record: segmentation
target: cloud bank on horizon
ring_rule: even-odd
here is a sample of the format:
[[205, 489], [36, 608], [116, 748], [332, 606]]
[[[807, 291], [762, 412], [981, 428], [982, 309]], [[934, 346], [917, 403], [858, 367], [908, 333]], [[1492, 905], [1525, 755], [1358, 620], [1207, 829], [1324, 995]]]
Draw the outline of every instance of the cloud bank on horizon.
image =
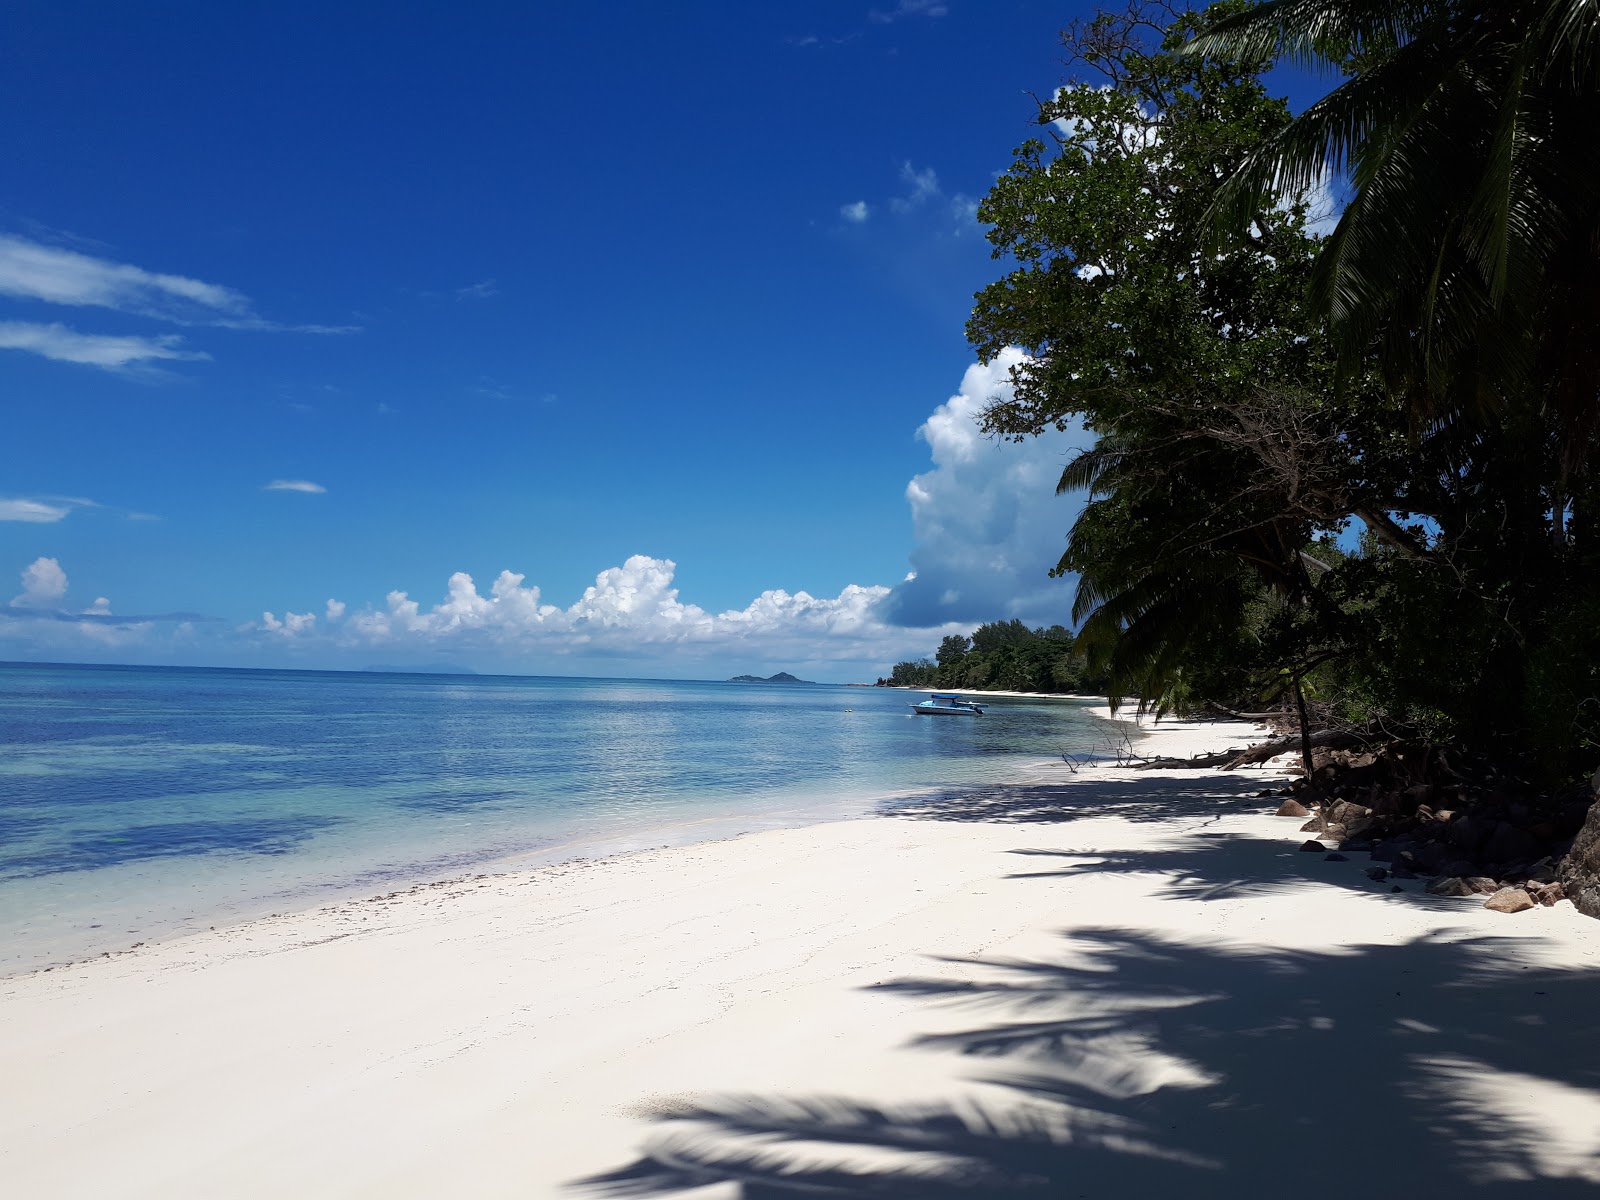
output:
[[[358, 662], [376, 650], [423, 659], [442, 655], [505, 667], [591, 659], [649, 659], [666, 669], [721, 662], [880, 664], [929, 653], [942, 635], [989, 620], [1019, 618], [1031, 624], [1065, 623], [1073, 592], [1071, 581], [1048, 578], [1077, 507], [1057, 499], [1053, 488], [1067, 457], [1088, 441], [1082, 431], [1049, 434], [1018, 444], [983, 436], [976, 421], [984, 406], [1010, 392], [1010, 372], [1025, 356], [1010, 348], [989, 363], [969, 366], [958, 391], [935, 409], [917, 433], [930, 449], [932, 468], [912, 478], [905, 491], [914, 526], [910, 573], [896, 586], [850, 584], [832, 598], [778, 589], [764, 591], [743, 608], [714, 612], [679, 596], [673, 559], [640, 554], [600, 571], [576, 602], [556, 605], [524, 574], [505, 568], [484, 588], [465, 570], [449, 575], [442, 599], [428, 605], [397, 588], [376, 604], [329, 598], [210, 633], [197, 630], [198, 614], [177, 613], [145, 618], [114, 617], [104, 596], [87, 609], [69, 608], [67, 574], [55, 558], [39, 558], [22, 571], [23, 591], [0, 616], [0, 645], [17, 642], [34, 651], [144, 644], [151, 652], [192, 650], [208, 637], [259, 655], [328, 664]], [[323, 493], [322, 485], [302, 480], [272, 480], [267, 490]], [[50, 521], [55, 515], [20, 509], [13, 519]]]

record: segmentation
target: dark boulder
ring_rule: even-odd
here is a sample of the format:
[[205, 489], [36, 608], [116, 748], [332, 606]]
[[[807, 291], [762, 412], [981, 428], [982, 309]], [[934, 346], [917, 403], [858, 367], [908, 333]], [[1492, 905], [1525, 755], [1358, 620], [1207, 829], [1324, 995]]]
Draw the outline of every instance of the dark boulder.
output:
[[1511, 863], [1524, 861], [1538, 857], [1541, 849], [1540, 842], [1530, 832], [1508, 822], [1500, 822], [1482, 848], [1481, 855], [1488, 862]]
[[1600, 802], [1590, 808], [1588, 815], [1560, 869], [1560, 879], [1566, 898], [1571, 899], [1578, 910], [1588, 916], [1600, 919]]

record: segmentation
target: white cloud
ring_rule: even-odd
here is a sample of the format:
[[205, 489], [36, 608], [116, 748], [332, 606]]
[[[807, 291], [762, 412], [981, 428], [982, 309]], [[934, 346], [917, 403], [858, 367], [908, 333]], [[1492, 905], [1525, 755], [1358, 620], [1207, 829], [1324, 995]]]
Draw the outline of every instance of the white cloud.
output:
[[[947, 196], [933, 167], [918, 168], [908, 160], [901, 164], [898, 174], [904, 189], [902, 194], [891, 197], [887, 203], [890, 211], [904, 218], [926, 211], [936, 223], [941, 224], [947, 220], [954, 224], [954, 232], [958, 235], [968, 231], [976, 222], [979, 202], [961, 191]], [[866, 206], [864, 202], [846, 208], [861, 207], [865, 219]], [[841, 209], [847, 219], [853, 219], [848, 212]]]
[[71, 506], [61, 504], [48, 504], [43, 502], [25, 499], [0, 500], [0, 521], [9, 521], [39, 523], [51, 523], [61, 520], [71, 512]]
[[840, 215], [847, 221], [858, 224], [867, 221], [871, 213], [866, 201], [858, 201], [840, 206]]
[[[51, 495], [37, 498], [0, 498], [0, 521], [8, 521], [32, 523], [52, 523], [62, 520], [78, 508], [100, 508], [99, 504], [88, 498]], [[131, 520], [139, 514], [128, 514]]]
[[875, 24], [888, 24], [905, 17], [920, 16], [931, 18], [943, 17], [949, 13], [948, 5], [942, 0], [898, 0], [896, 6], [889, 10], [870, 10], [869, 19]]
[[209, 354], [181, 349], [182, 339], [175, 334], [154, 337], [82, 334], [58, 323], [46, 324], [0, 320], [0, 349], [16, 349], [38, 354], [48, 359], [94, 366], [109, 370], [123, 370], [162, 360], [185, 361], [209, 361]]
[[502, 570], [484, 593], [465, 571], [450, 575], [441, 601], [426, 607], [403, 591], [390, 591], [383, 605], [346, 613], [345, 605], [329, 602], [328, 625], [343, 617], [339, 628], [319, 627], [312, 613], [267, 614], [247, 629], [275, 640], [295, 640], [307, 646], [319, 637], [330, 651], [361, 654], [381, 646], [420, 653], [485, 654], [497, 662], [527, 662], [533, 656], [626, 658], [655, 664], [720, 662], [845, 663], [881, 669], [898, 657], [926, 652], [947, 629], [915, 630], [886, 623], [881, 610], [890, 588], [849, 585], [833, 598], [775, 589], [764, 592], [744, 607], [716, 613], [679, 598], [673, 561], [635, 554], [619, 566], [604, 569], [576, 601], [565, 607], [548, 602], [521, 574]]
[[890, 205], [896, 212], [905, 213], [921, 205], [930, 199], [940, 197], [942, 193], [937, 175], [933, 168], [917, 169], [907, 160], [900, 168], [900, 176], [907, 189], [905, 195], [891, 199]]
[[495, 279], [488, 279], [456, 289], [454, 293], [456, 299], [462, 301], [481, 300], [491, 298], [499, 294], [499, 290]]
[[924, 627], [951, 621], [965, 623], [1019, 617], [1031, 623], [1069, 623], [1072, 582], [1047, 577], [1065, 548], [1065, 535], [1081, 504], [1081, 498], [1058, 498], [1053, 491], [1068, 457], [1091, 440], [1080, 429], [1067, 433], [1052, 431], [1021, 443], [992, 440], [980, 431], [977, 418], [990, 401], [1010, 395], [1010, 368], [1026, 360], [1020, 349], [1008, 348], [987, 365], [973, 364], [966, 371], [959, 391], [936, 409], [918, 432], [930, 448], [935, 468], [915, 477], [906, 488], [915, 530], [911, 577], [896, 587], [885, 605], [886, 617], [904, 625]]
[[252, 316], [249, 298], [231, 288], [178, 275], [150, 272], [139, 267], [6, 235], [0, 235], [0, 294], [64, 305], [101, 307], [140, 315], [179, 319], [199, 314], [246, 320]]
[[328, 489], [324, 486], [308, 480], [276, 479], [263, 486], [263, 490], [276, 491], [286, 491], [311, 494], [324, 494]]
[[58, 559], [40, 556], [21, 571], [22, 592], [0, 609], [0, 648], [12, 653], [14, 647], [29, 655], [62, 654], [74, 658], [86, 655], [93, 659], [111, 648], [121, 652], [134, 648], [149, 649], [151, 634], [159, 624], [172, 624], [174, 644], [192, 637], [195, 623], [211, 620], [196, 613], [171, 613], [149, 616], [115, 616], [108, 597], [98, 596], [87, 609], [72, 609], [65, 604], [70, 582]]
[[[0, 295], [65, 306], [101, 308], [186, 325], [201, 325], [251, 331], [339, 334], [355, 332], [357, 327], [313, 324], [287, 325], [257, 316], [248, 297], [233, 288], [180, 275], [157, 272], [80, 251], [0, 233]], [[33, 349], [47, 357], [118, 368], [137, 358], [206, 358], [201, 354], [171, 352], [177, 339], [110, 338], [97, 335], [78, 335], [60, 326], [8, 324], [14, 329], [55, 331], [55, 339], [44, 343], [0, 342], [13, 348]], [[73, 355], [115, 353], [116, 343], [143, 349], [115, 362]], [[47, 346], [60, 347], [62, 334], [83, 342], [101, 343], [100, 349], [68, 348], [67, 352], [51, 353]]]
[[34, 609], [52, 608], [60, 604], [67, 592], [67, 578], [57, 559], [45, 557], [40, 557], [21, 571], [22, 593], [11, 600], [11, 606]]
[[262, 614], [262, 621], [258, 627], [261, 631], [281, 637], [287, 640], [310, 634], [315, 631], [316, 617], [313, 613], [296, 614], [287, 610], [281, 620], [269, 611]]
[[1306, 210], [1306, 232], [1312, 236], [1325, 237], [1330, 235], [1342, 217], [1344, 205], [1336, 197], [1331, 180], [1324, 176], [1313, 181], [1309, 187], [1297, 197], [1280, 201], [1279, 210], [1284, 212], [1294, 202], [1304, 203]]
[[936, 408], [920, 429], [934, 465], [907, 485], [915, 535], [911, 574], [896, 587], [849, 585], [832, 597], [775, 589], [763, 592], [743, 607], [714, 612], [680, 597], [672, 559], [638, 555], [602, 571], [571, 605], [554, 604], [522, 574], [503, 569], [484, 592], [466, 571], [450, 575], [441, 599], [428, 606], [401, 590], [390, 591], [382, 604], [355, 609], [329, 599], [321, 624], [312, 613], [266, 614], [250, 631], [354, 656], [381, 647], [522, 666], [556, 657], [626, 659], [642, 668], [715, 662], [848, 664], [865, 674], [906, 656], [930, 653], [943, 633], [968, 630], [981, 621], [1019, 617], [1033, 624], [1068, 623], [1072, 581], [1049, 579], [1082, 498], [1056, 498], [1054, 488], [1067, 458], [1090, 440], [1084, 433], [1050, 433], [1020, 444], [985, 438], [976, 422], [982, 408], [1010, 391], [1010, 368], [1025, 361], [1022, 351], [1009, 348], [989, 364], [968, 367], [958, 392]]

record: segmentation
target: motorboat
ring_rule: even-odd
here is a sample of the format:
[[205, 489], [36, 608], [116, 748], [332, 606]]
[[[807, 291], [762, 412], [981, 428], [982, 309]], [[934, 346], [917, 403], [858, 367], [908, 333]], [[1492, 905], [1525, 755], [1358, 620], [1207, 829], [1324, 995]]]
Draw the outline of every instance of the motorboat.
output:
[[931, 693], [931, 699], [909, 705], [913, 712], [919, 715], [957, 715], [982, 716], [985, 705], [965, 699], [958, 694], [944, 693]]

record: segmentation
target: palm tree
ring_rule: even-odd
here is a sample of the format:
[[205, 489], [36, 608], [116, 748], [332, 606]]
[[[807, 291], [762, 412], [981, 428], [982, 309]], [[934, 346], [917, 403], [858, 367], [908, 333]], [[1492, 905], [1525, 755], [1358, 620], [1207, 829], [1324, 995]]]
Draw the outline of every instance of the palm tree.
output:
[[[1563, 477], [1581, 470], [1600, 416], [1600, 204], [1600, 0], [1268, 0], [1191, 40], [1187, 52], [1338, 67], [1351, 77], [1251, 153], [1213, 206], [1222, 227], [1243, 228], [1281, 193], [1300, 194], [1328, 178], [1347, 177], [1353, 195], [1317, 264], [1312, 291], [1348, 367], [1375, 352], [1391, 384], [1421, 425], [1467, 419], [1488, 409], [1526, 403], [1542, 413], [1557, 440]], [[1562, 502], [1557, 500], [1554, 526], [1560, 540]]]

